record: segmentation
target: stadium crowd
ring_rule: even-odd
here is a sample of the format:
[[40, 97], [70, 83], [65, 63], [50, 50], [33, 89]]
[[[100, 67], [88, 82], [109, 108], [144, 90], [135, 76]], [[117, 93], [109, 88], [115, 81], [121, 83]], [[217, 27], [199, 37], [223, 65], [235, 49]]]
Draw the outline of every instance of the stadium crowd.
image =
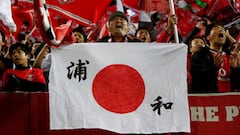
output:
[[[228, 29], [225, 28], [224, 25], [213, 21], [206, 16], [202, 16], [185, 39], [179, 33], [179, 42], [188, 46], [187, 76], [188, 88], [189, 93], [231, 92], [240, 91], [240, 35], [231, 35]], [[5, 33], [1, 32], [0, 37], [0, 74], [1, 78], [0, 83], [0, 91], [48, 91], [48, 75], [51, 64], [51, 46], [44, 41], [39, 41], [28, 32], [30, 31], [21, 31], [17, 37], [5, 38]], [[168, 17], [168, 22], [163, 31], [156, 36], [146, 25], [138, 25], [138, 27], [128, 21], [128, 17], [123, 12], [117, 11], [112, 13], [108, 21], [109, 26], [108, 29], [109, 35], [95, 41], [98, 42], [143, 42], [150, 43], [154, 42], [161, 43], [172, 43], [176, 42], [174, 38], [173, 29], [175, 24], [179, 25], [177, 16], [173, 15]], [[72, 30], [69, 34], [72, 43], [80, 43], [93, 42], [88, 40], [88, 35], [83, 31], [83, 27], [79, 26]]]

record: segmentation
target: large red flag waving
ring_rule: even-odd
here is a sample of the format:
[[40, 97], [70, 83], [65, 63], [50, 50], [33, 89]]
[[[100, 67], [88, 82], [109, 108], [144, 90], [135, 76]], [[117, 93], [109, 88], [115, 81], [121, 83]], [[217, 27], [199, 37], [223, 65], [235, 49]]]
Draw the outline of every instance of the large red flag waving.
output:
[[89, 1], [83, 0], [45, 0], [47, 1], [39, 0], [34, 0], [34, 8], [36, 12], [37, 18], [37, 24], [41, 31], [44, 40], [51, 45], [53, 45], [57, 46], [61, 43], [63, 39], [68, 33], [70, 29], [72, 22], [79, 24], [83, 26], [92, 26], [96, 25], [96, 24], [102, 16], [109, 4], [110, 4], [111, 0], [87, 0]]

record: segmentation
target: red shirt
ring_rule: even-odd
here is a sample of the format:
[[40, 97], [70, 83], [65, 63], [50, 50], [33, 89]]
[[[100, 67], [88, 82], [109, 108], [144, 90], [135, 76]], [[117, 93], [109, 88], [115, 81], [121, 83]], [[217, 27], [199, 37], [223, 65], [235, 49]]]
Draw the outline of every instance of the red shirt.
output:
[[8, 76], [11, 74], [15, 75], [17, 78], [31, 82], [36, 83], [40, 83], [46, 85], [46, 81], [44, 77], [43, 70], [39, 68], [27, 68], [22, 70], [16, 69], [8, 69], [5, 71], [4, 72], [2, 76], [2, 88], [0, 89], [3, 89], [8, 82]]
[[[218, 82], [218, 92], [230, 92], [231, 90], [230, 74], [230, 67], [229, 56], [225, 53], [223, 51], [223, 59], [224, 59], [222, 64], [218, 71], [218, 78], [217, 76]], [[214, 58], [217, 53], [216, 51], [212, 50], [209, 51], [212, 53], [212, 54]]]

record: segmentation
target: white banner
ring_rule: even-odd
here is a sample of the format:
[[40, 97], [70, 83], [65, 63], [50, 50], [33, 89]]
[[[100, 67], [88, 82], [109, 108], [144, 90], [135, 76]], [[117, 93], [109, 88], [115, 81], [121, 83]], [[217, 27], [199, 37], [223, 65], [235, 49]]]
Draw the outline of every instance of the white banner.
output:
[[98, 128], [120, 133], [155, 133], [178, 132], [190, 132], [190, 123], [187, 92], [186, 66], [187, 46], [180, 44], [160, 44], [154, 43], [150, 44], [140, 43], [86, 43], [82, 44], [73, 44], [52, 50], [52, 64], [50, 72], [50, 82], [49, 86], [50, 100], [50, 129], [68, 129], [91, 128]]

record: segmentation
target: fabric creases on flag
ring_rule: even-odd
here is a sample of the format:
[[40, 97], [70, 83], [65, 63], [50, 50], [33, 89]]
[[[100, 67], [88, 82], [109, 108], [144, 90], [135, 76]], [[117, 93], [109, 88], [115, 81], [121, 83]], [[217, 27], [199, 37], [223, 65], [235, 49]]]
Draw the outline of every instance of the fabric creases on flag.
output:
[[141, 43], [86, 43], [84, 44], [74, 44], [57, 48], [52, 50], [52, 63], [50, 73], [50, 82], [49, 86], [50, 100], [50, 130], [89, 128], [96, 128], [103, 129], [119, 133], [156, 133], [179, 132], [190, 132], [190, 123], [187, 93], [186, 65], [187, 47], [183, 44], [159, 44], [155, 43], [149, 44]]

